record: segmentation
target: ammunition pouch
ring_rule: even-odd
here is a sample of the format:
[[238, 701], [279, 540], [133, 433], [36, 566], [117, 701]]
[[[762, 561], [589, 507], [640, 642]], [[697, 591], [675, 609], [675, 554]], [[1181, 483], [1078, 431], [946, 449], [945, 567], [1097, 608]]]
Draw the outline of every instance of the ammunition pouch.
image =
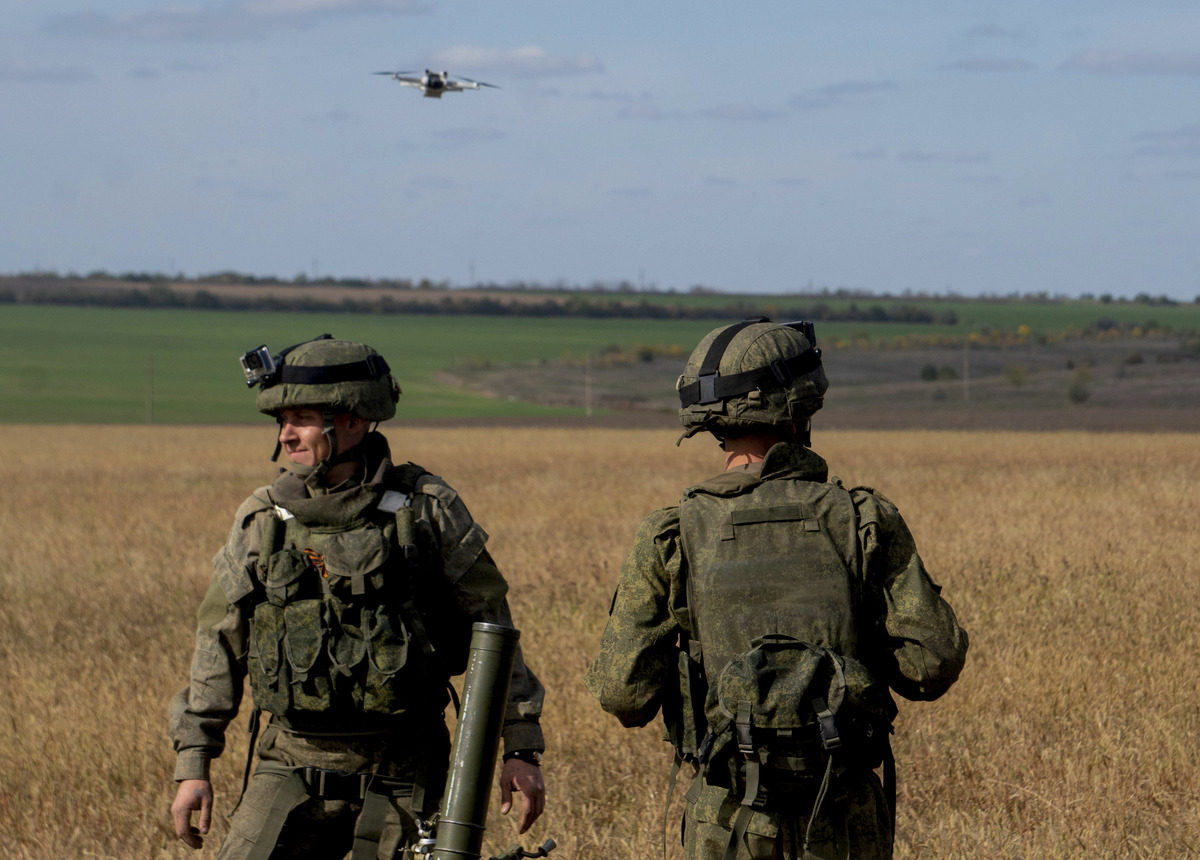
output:
[[707, 688], [700, 651], [700, 643], [695, 640], [687, 640], [678, 653], [677, 689], [668, 691], [662, 706], [662, 714], [664, 725], [664, 739], [671, 743], [681, 761], [699, 764], [703, 757], [703, 746], [707, 733], [708, 725], [704, 714]]
[[[438, 712], [447, 704], [446, 679], [464, 663], [463, 631], [470, 628], [445, 615], [458, 609], [452, 600], [431, 592], [444, 580], [430, 552], [420, 550], [412, 509], [407, 508], [347, 531], [308, 529], [293, 518], [281, 521], [275, 512], [267, 512], [260, 527], [262, 546], [254, 601], [247, 666], [256, 706], [275, 715], [284, 727], [303, 733], [321, 734], [345, 727], [347, 718], [364, 731], [377, 731], [402, 720], [414, 707], [422, 713]], [[418, 602], [436, 612], [429, 625], [417, 607]], [[438, 630], [437, 648], [428, 629]]]

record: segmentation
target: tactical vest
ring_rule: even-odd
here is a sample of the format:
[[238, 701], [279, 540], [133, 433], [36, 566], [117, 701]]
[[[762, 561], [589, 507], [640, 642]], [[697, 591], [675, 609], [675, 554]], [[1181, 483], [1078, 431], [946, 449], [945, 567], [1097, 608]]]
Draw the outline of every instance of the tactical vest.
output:
[[[787, 477], [739, 484], [712, 482], [689, 489], [680, 503], [680, 527], [687, 572], [687, 600], [695, 638], [683, 662], [696, 661], [686, 685], [705, 690], [703, 709], [692, 707], [705, 726], [696, 730], [697, 748], [692, 755], [704, 765], [726, 762], [734, 780], [746, 780], [751, 798], [758, 794], [759, 772], [773, 771], [778, 782], [788, 775], [822, 773], [834, 752], [844, 761], [872, 768], [880, 760], [892, 714], [886, 713], [890, 698], [859, 659], [861, 616], [861, 566], [856, 509], [850, 493], [836, 480], [821, 484]], [[871, 745], [863, 740], [878, 733], [884, 735]]]
[[[382, 504], [358, 527], [306, 526], [279, 507], [259, 515], [260, 558], [258, 565], [247, 669], [256, 706], [275, 715], [288, 728], [301, 732], [347, 734], [384, 730], [406, 718], [440, 713], [447, 701], [447, 678], [464, 670], [470, 626], [459, 617], [440, 568], [440, 557], [414, 520], [410, 488], [385, 495], [392, 504]], [[428, 631], [437, 630], [436, 643]]]

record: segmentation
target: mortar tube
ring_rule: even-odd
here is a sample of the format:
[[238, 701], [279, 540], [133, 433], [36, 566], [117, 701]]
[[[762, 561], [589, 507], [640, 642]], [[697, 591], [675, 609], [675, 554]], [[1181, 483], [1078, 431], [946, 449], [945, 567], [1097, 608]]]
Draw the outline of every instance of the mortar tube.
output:
[[516, 629], [492, 623], [474, 623], [451, 759], [451, 767], [437, 827], [437, 838], [430, 860], [477, 860], [480, 856], [497, 756], [499, 749], [513, 664], [520, 634]]

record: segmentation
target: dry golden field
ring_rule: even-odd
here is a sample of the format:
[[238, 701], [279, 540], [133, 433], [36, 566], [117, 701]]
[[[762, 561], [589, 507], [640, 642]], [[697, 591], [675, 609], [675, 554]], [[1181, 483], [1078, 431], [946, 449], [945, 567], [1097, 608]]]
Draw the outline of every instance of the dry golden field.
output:
[[[824, 431], [818, 426], [816, 446], [843, 480], [881, 488], [904, 512], [930, 569], [972, 636], [964, 678], [940, 703], [902, 703], [895, 745], [900, 777], [898, 858], [1176, 858], [1200, 855], [1200, 704], [1198, 606], [1200, 602], [1200, 435]], [[246, 738], [242, 720], [231, 729], [231, 749], [216, 766], [217, 814], [210, 846], [198, 854], [175, 842], [167, 824], [173, 762], [165, 732], [166, 701], [187, 679], [194, 611], [208, 582], [209, 560], [222, 541], [238, 501], [271, 476], [272, 427], [253, 428], [0, 427], [0, 521], [8, 541], [0, 581], [0, 850], [6, 858], [175, 858], [212, 856], [240, 783]], [[675, 501], [682, 487], [719, 469], [719, 452], [700, 438], [675, 448], [671, 432], [640, 430], [396, 428], [388, 430], [397, 458], [416, 460], [453, 483], [492, 536], [492, 551], [513, 584], [512, 603], [528, 659], [547, 685], [547, 812], [525, 844], [557, 838], [556, 858], [659, 857], [669, 752], [654, 727], [628, 732], [593, 705], [580, 680], [599, 638], [621, 559], [642, 514]], [[509, 821], [498, 819], [487, 843], [494, 852], [514, 841]]]

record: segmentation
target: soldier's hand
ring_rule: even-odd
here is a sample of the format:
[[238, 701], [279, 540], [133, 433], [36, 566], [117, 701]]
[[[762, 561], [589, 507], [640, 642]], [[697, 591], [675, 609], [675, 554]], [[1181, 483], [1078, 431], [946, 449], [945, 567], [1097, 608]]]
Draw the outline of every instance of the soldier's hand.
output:
[[[203, 847], [203, 836], [210, 831], [213, 800], [213, 794], [210, 781], [201, 779], [188, 779], [180, 782], [175, 799], [171, 807], [171, 811], [177, 837], [194, 849]], [[200, 814], [198, 828], [191, 825], [192, 812], [198, 810]]]
[[519, 833], [525, 833], [544, 810], [545, 790], [541, 770], [538, 766], [513, 757], [504, 763], [500, 778], [501, 800], [500, 813], [507, 814], [512, 806], [512, 793], [514, 789], [522, 795], [522, 814], [519, 825]]

